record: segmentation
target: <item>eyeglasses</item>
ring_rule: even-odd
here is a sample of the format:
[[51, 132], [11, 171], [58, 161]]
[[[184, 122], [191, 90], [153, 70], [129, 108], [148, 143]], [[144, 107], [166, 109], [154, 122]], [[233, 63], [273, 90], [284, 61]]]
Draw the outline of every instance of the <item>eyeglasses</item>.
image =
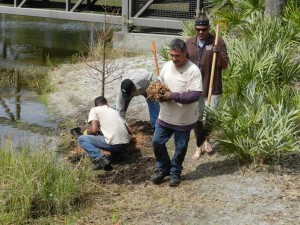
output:
[[208, 28], [195, 28], [196, 31], [200, 32], [200, 31], [204, 32], [208, 30]]

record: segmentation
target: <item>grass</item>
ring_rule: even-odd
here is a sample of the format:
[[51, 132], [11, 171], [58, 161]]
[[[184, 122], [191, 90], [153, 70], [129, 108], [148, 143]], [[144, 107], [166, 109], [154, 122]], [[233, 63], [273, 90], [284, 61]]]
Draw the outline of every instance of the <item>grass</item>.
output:
[[89, 178], [89, 169], [82, 167], [74, 167], [66, 162], [59, 160], [55, 153], [40, 149], [33, 151], [25, 147], [16, 152], [9, 146], [0, 146], [0, 162], [1, 166], [0, 171], [1, 185], [0, 192], [0, 203], [4, 206], [0, 208], [0, 224], [23, 224], [36, 219], [40, 219], [44, 217], [64, 215], [77, 210], [83, 206], [88, 198], [86, 185]]

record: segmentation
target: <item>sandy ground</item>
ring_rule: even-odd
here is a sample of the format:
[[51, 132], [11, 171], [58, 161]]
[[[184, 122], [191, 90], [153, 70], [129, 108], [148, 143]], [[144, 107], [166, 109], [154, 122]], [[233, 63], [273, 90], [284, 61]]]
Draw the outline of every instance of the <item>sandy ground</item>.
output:
[[[101, 193], [94, 197], [92, 206], [87, 215], [79, 218], [76, 224], [112, 224], [117, 221], [121, 224], [125, 224], [200, 225], [212, 224], [229, 225], [252, 224], [263, 225], [276, 224], [280, 225], [293, 224], [300, 224], [300, 154], [291, 154], [285, 157], [280, 165], [274, 166], [265, 166], [259, 170], [251, 166], [239, 165], [235, 159], [226, 157], [217, 153], [211, 156], [203, 155], [199, 161], [192, 160], [195, 144], [192, 134], [189, 147], [185, 161], [181, 185], [176, 188], [170, 188], [167, 181], [157, 186], [150, 183], [149, 178], [155, 167], [155, 162], [152, 150], [150, 133], [141, 134], [136, 126], [135, 135], [144, 135], [141, 142], [137, 143], [136, 151], [129, 151], [126, 160], [114, 166], [113, 172], [95, 172], [99, 185], [96, 189]], [[52, 79], [57, 88], [56, 92], [50, 96], [49, 106], [58, 119], [75, 118], [84, 113], [88, 113], [94, 98], [100, 94], [100, 85], [88, 75], [90, 69], [84, 64], [66, 65], [52, 72]], [[148, 120], [147, 107], [143, 98], [135, 98], [129, 107], [126, 119], [131, 123]], [[130, 68], [143, 67], [153, 70], [154, 66], [151, 57], [138, 57], [125, 60]], [[107, 97], [110, 104], [114, 104], [117, 87], [120, 81], [115, 81], [107, 86]], [[171, 155], [173, 143], [171, 141], [168, 145]]]
[[[94, 71], [84, 63], [80, 63], [75, 65], [63, 65], [58, 69], [53, 71], [51, 75], [54, 86], [55, 85], [56, 89], [55, 93], [51, 94], [49, 98], [49, 107], [56, 119], [65, 119], [69, 117], [76, 117], [77, 115], [87, 111], [93, 106], [93, 100], [97, 97], [101, 95], [101, 83], [99, 79], [95, 79], [95, 71]], [[137, 68], [145, 68], [149, 71], [154, 72], [155, 70], [154, 61], [152, 55], [146, 56], [147, 55], [129, 58], [125, 59], [127, 60], [120, 59], [114, 62], [115, 71], [108, 79], [105, 89], [105, 97], [107, 98], [109, 105], [114, 106], [116, 95], [120, 84], [120, 80], [123, 73], [130, 69]], [[130, 104], [127, 115], [128, 118], [145, 119], [149, 119], [148, 114], [144, 112], [147, 110], [147, 105], [142, 96], [140, 97], [135, 97]], [[119, 77], [118, 79], [111, 81], [111, 77]], [[101, 65], [96, 63], [98, 68], [100, 69]]]

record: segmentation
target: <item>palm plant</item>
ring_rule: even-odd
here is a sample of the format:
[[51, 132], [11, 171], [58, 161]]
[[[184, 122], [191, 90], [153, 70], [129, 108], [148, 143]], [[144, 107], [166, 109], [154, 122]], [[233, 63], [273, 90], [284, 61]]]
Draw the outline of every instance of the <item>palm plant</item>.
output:
[[295, 25], [289, 21], [284, 22], [278, 19], [271, 20], [263, 18], [262, 14], [252, 13], [242, 24], [236, 27], [239, 32], [240, 36], [230, 34], [224, 39], [229, 47], [230, 67], [223, 73], [224, 89], [224, 98], [218, 111], [211, 111], [209, 114], [212, 119], [206, 120], [214, 129], [223, 152], [236, 155], [239, 159], [252, 161], [261, 163], [270, 158], [274, 158], [279, 159], [282, 154], [287, 151], [295, 151], [299, 150], [299, 141], [300, 117], [299, 90], [295, 89], [295, 83], [299, 82], [300, 76], [300, 65], [295, 60], [295, 56], [299, 51], [299, 46], [298, 33], [296, 32]]
[[181, 35], [184, 39], [189, 39], [187, 38], [192, 37], [196, 35], [196, 31], [194, 27], [195, 22], [193, 21], [195, 20], [183, 20], [185, 21], [180, 21], [180, 25], [181, 25], [183, 32], [182, 30]]
[[241, 160], [249, 160], [255, 163], [262, 163], [267, 159], [274, 158], [278, 159], [285, 151], [297, 151], [300, 143], [297, 137], [299, 134], [299, 127], [298, 127], [300, 108], [285, 107], [283, 101], [276, 104], [268, 104], [263, 96], [260, 92], [256, 92], [256, 87], [255, 83], [250, 83], [240, 95], [230, 95], [219, 110], [210, 111], [211, 118], [218, 118], [218, 120], [209, 120], [208, 123], [214, 128], [216, 136], [220, 144], [222, 151], [227, 154], [232, 154]]
[[216, 18], [218, 18], [218, 22], [224, 27], [226, 32], [227, 32], [235, 28], [238, 24], [243, 24], [245, 19], [250, 15], [255, 12], [262, 12], [264, 5], [264, 0], [225, 0], [227, 1], [219, 0], [211, 0], [208, 2], [210, 2], [213, 7], [212, 6], [211, 14]]
[[299, 28], [300, 29], [298, 25], [300, 24], [300, 16], [299, 12], [300, 6], [300, 2], [297, 0], [292, 0], [288, 1], [286, 6], [285, 7], [283, 11], [283, 19], [284, 21], [293, 23], [295, 26], [296, 29], [297, 27], [299, 32]]
[[166, 44], [160, 46], [157, 52], [158, 52], [158, 54], [162, 57], [164, 61], [168, 61], [172, 59], [170, 57], [168, 43], [164, 43]]
[[238, 27], [239, 32], [243, 34], [238, 40], [235, 35], [230, 35], [225, 39], [229, 47], [230, 45], [229, 51], [231, 62], [232, 62], [229, 68], [224, 74], [224, 80], [229, 79], [238, 78], [239, 82], [235, 81], [235, 88], [231, 82], [229, 87], [224, 86], [234, 92], [239, 93], [243, 86], [253, 79], [257, 79], [257, 85], [263, 89], [273, 82], [281, 85], [284, 84], [291, 84], [299, 80], [300, 70], [300, 65], [294, 61], [295, 56], [299, 51], [299, 42], [296, 31], [291, 23], [288, 23], [283, 27], [281, 21], [276, 19], [270, 20], [264, 19], [261, 14], [254, 14], [250, 16], [245, 24]]

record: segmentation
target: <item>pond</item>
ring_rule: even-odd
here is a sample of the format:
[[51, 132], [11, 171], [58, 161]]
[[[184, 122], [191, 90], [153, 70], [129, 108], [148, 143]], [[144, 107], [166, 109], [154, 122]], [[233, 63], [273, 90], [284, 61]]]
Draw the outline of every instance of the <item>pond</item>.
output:
[[35, 148], [44, 147], [57, 149], [57, 139], [56, 137], [58, 126], [55, 121], [51, 121], [51, 113], [47, 111], [43, 94], [39, 82], [47, 73], [51, 65], [70, 62], [75, 54], [85, 52], [87, 48], [93, 46], [96, 41], [97, 31], [101, 29], [101, 24], [86, 22], [70, 21], [44, 18], [19, 16], [0, 14], [0, 146], [10, 145], [16, 148], [27, 146], [31, 148]]

